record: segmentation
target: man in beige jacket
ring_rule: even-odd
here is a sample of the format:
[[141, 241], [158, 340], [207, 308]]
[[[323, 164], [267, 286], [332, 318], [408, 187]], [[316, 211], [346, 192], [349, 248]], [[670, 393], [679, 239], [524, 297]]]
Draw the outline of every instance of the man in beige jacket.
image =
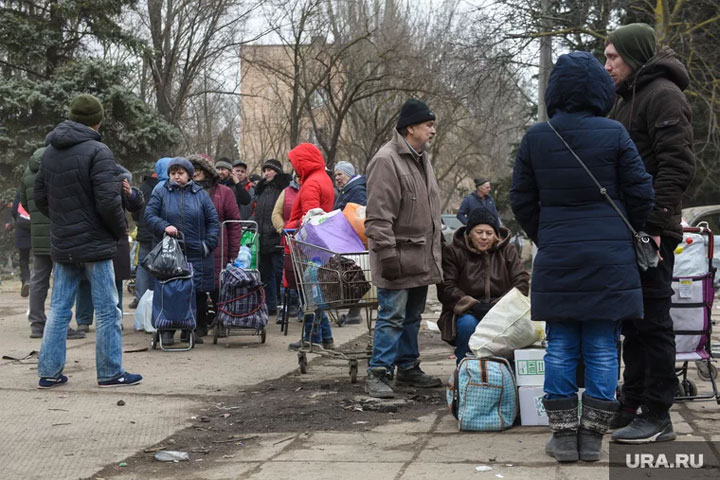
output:
[[378, 288], [379, 311], [374, 333], [373, 353], [369, 363], [366, 391], [369, 395], [379, 398], [392, 398], [394, 394], [391, 383], [396, 365], [398, 372], [394, 383], [422, 387], [437, 387], [442, 385], [440, 379], [425, 374], [419, 367], [418, 333], [429, 285], [442, 282], [440, 205], [437, 181], [426, 150], [435, 133], [435, 115], [426, 104], [411, 98], [403, 105], [392, 140], [383, 146], [371, 161], [367, 169], [367, 193], [368, 197], [365, 226], [369, 244], [372, 281]]

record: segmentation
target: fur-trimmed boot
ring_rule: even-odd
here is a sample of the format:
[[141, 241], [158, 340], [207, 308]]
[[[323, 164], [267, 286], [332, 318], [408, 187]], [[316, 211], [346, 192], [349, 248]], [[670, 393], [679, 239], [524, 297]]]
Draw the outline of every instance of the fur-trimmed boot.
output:
[[578, 451], [580, 460], [591, 462], [598, 461], [600, 457], [600, 452], [603, 436], [608, 430], [611, 422], [619, 407], [619, 403], [615, 401], [611, 401], [594, 398], [583, 392], [582, 403], [582, 412], [578, 434]]
[[548, 419], [552, 434], [546, 445], [546, 453], [554, 458], [559, 462], [574, 462], [578, 461], [578, 428], [579, 424], [578, 413], [578, 399], [576, 395], [571, 397], [556, 399], [542, 399]]

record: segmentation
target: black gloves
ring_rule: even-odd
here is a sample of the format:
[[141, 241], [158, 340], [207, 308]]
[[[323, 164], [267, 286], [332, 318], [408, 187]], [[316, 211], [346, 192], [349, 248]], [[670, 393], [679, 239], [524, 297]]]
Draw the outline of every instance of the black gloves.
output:
[[467, 312], [471, 314], [478, 320], [482, 320], [489, 310], [490, 310], [493, 304], [481, 302], [472, 306]]

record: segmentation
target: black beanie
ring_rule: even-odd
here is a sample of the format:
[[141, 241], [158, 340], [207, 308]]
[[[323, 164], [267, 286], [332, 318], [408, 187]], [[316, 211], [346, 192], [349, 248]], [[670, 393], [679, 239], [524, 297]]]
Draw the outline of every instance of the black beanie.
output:
[[69, 120], [89, 126], [94, 126], [100, 124], [104, 117], [104, 109], [99, 99], [92, 95], [86, 94], [82, 94], [73, 98], [70, 104], [70, 109]]
[[649, 25], [642, 23], [633, 23], [618, 28], [608, 35], [608, 43], [612, 43], [618, 53], [627, 64], [636, 72], [655, 55], [656, 47], [656, 39], [654, 29]]
[[262, 170], [264, 170], [268, 168], [274, 170], [278, 173], [281, 174], [283, 173], [282, 166], [278, 160], [274, 159], [269, 159], [264, 162], [262, 166]]
[[435, 115], [424, 102], [414, 99], [409, 99], [403, 105], [397, 122], [396, 129], [399, 131], [405, 127], [422, 123], [436, 119]]
[[477, 207], [470, 212], [466, 226], [466, 234], [469, 234], [474, 227], [480, 224], [486, 224], [491, 226], [498, 236], [500, 226], [498, 217], [491, 211], [484, 207]]
[[475, 186], [476, 188], [490, 181], [488, 178], [483, 177], [479, 177], [479, 178], [474, 179]]

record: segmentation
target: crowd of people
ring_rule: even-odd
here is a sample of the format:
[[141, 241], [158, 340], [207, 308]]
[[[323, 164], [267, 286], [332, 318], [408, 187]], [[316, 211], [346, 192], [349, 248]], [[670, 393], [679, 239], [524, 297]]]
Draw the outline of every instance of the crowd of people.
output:
[[[469, 354], [468, 339], [488, 312], [513, 287], [530, 296], [533, 320], [546, 322], [544, 403], [553, 435], [547, 443], [546, 452], [561, 462], [598, 460], [602, 436], [614, 427], [613, 441], [633, 443], [667, 441], [676, 438], [668, 413], [675, 397], [675, 348], [669, 298], [672, 296], [673, 251], [683, 236], [680, 224], [681, 197], [694, 172], [690, 110], [683, 92], [690, 82], [686, 70], [670, 49], [657, 49], [652, 27], [633, 23], [611, 32], [605, 48], [605, 67], [587, 51], [560, 56], [552, 71], [545, 97], [549, 122], [537, 123], [524, 134], [514, 166], [509, 205], [516, 219], [538, 249], [531, 276], [525, 269], [490, 193], [490, 179], [475, 179], [476, 191], [463, 199], [457, 217], [464, 224], [446, 245], [441, 234], [439, 186], [427, 151], [436, 133], [436, 115], [423, 100], [409, 99], [403, 104], [391, 140], [380, 148], [367, 166], [367, 179], [350, 162], [338, 161], [330, 171], [317, 146], [303, 142], [287, 154], [293, 172], [287, 173], [278, 159], [263, 160], [261, 179], [248, 178], [248, 164], [223, 158], [215, 161], [206, 155], [163, 157], [155, 165], [155, 174], [142, 179], [139, 189], [131, 186], [132, 176], [114, 160], [98, 131], [105, 115], [98, 98], [79, 94], [71, 103], [69, 119], [61, 123], [47, 137], [47, 145], [32, 154], [20, 187], [16, 205], [24, 205], [31, 217], [17, 245], [22, 254], [22, 295], [30, 297], [31, 338], [43, 338], [39, 359], [39, 388], [50, 388], [68, 382], [64, 374], [66, 339], [85, 335], [68, 328], [75, 302], [78, 326], [88, 325], [95, 316], [97, 379], [100, 387], [134, 385], [143, 378], [123, 370], [121, 344], [122, 279], [127, 278], [128, 259], [126, 209], [137, 223], [140, 261], [163, 235], [182, 236], [196, 291], [198, 344], [212, 321], [207, 306], [218, 300], [218, 277], [223, 262], [237, 255], [243, 231], [239, 223], [220, 228], [226, 220], [256, 220], [259, 234], [258, 268], [264, 285], [269, 314], [282, 314], [281, 307], [305, 322], [305, 337], [289, 346], [293, 350], [308, 342], [334, 349], [332, 330], [326, 316], [316, 323], [312, 312], [299, 312], [296, 291], [281, 305], [281, 291], [289, 285], [283, 278], [283, 230], [300, 228], [307, 211], [342, 209], [350, 202], [366, 206], [365, 232], [379, 306], [364, 390], [374, 398], [394, 397], [396, 386], [441, 387], [441, 380], [421, 370], [418, 337], [429, 286], [435, 284], [443, 307], [439, 322], [442, 339], [452, 345], [458, 362]], [[641, 272], [636, 262], [632, 235], [618, 212], [625, 215], [634, 229], [648, 232], [659, 248], [661, 260], [658, 266]], [[135, 307], [154, 279], [142, 267], [137, 268]], [[579, 416], [576, 370], [581, 359], [586, 367], [582, 411]], [[618, 397], [618, 343], [624, 334], [625, 373]], [[46, 319], [44, 308], [51, 270], [55, 269], [49, 316]], [[360, 311], [351, 309], [348, 322], [360, 322]], [[164, 332], [163, 344], [173, 344], [173, 332]], [[28, 265], [30, 246], [35, 260], [31, 274]], [[90, 322], [79, 316], [90, 310]]]

